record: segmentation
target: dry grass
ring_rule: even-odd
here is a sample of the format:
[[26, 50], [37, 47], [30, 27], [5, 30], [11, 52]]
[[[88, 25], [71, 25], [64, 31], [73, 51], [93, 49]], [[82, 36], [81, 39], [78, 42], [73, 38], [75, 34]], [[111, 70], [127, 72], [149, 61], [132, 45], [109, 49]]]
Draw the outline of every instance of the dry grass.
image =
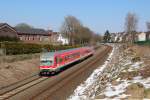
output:
[[143, 68], [139, 70], [141, 71], [139, 71], [141, 76], [144, 78], [146, 78], [150, 77], [150, 66], [146, 66]]
[[[144, 67], [138, 71], [129, 72], [125, 73], [121, 73], [120, 77], [128, 79], [130, 79], [136, 76], [140, 75], [144, 78], [150, 77], [150, 47], [148, 46], [139, 46], [135, 45], [137, 46], [133, 46], [129, 48], [132, 53], [134, 53], [134, 58], [131, 60], [134, 62], [140, 61], [140, 60], [144, 61], [144, 63], [145, 67]], [[132, 99], [141, 100], [144, 98], [150, 98], [150, 89], [145, 89], [143, 85], [139, 83], [134, 83], [132, 84], [127, 87], [126, 94], [132, 95], [126, 99], [134, 100]]]
[[150, 98], [150, 89], [145, 89], [144, 92], [144, 97], [146, 98]]
[[134, 83], [132, 84], [127, 87], [126, 94], [132, 95], [131, 96], [127, 98], [129, 99], [135, 99], [142, 100], [144, 97], [144, 90], [145, 90], [143, 85], [139, 83]]
[[39, 58], [40, 54], [25, 54], [21, 55], [17, 55], [5, 56], [0, 56], [0, 64], [3, 63], [12, 63], [17, 61], [21, 61], [34, 58]]
[[144, 58], [150, 58], [150, 47], [148, 46], [137, 46], [137, 45], [130, 48], [137, 53], [136, 54], [136, 55]]
[[130, 72], [121, 72], [118, 77], [122, 79], [122, 80], [125, 79], [132, 80], [134, 76], [135, 77], [139, 75], [139, 72], [137, 71], [132, 71]]
[[8, 55], [5, 59], [5, 60], [7, 59], [8, 61], [4, 61], [0, 63], [0, 87], [2, 87], [12, 83], [16, 82], [29, 76], [33, 74], [38, 72], [39, 70], [39, 64], [40, 58], [39, 60], [39, 55], [19, 55], [15, 57], [15, 56], [8, 57]]

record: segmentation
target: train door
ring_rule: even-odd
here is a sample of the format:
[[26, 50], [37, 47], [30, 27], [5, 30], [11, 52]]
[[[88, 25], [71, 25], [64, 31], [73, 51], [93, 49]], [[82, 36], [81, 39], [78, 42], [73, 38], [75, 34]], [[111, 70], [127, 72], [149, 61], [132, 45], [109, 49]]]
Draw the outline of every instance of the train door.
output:
[[61, 56], [61, 57], [62, 60], [61, 65], [65, 65], [65, 56], [63, 56], [65, 55]]
[[61, 56], [57, 56], [56, 59], [56, 63], [57, 67], [59, 67], [63, 65], [63, 58]]

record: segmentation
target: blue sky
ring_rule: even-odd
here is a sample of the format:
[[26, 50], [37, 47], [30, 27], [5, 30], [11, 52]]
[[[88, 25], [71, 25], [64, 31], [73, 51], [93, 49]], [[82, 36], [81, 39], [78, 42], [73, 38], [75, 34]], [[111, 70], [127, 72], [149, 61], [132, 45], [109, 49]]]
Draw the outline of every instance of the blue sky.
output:
[[139, 31], [146, 31], [146, 27], [145, 23], [146, 21], [150, 21], [150, 0], [0, 0], [0, 22], [6, 22], [13, 26], [19, 23], [25, 22], [35, 27], [43, 28], [47, 29], [49, 27], [55, 31], [59, 31], [62, 23], [64, 21], [64, 17], [68, 15], [72, 15], [76, 17], [86, 26], [90, 28], [94, 31], [100, 33], [104, 33], [106, 29], [110, 30], [110, 32], [116, 32], [123, 31], [124, 29], [124, 25], [125, 17], [128, 12], [132, 12], [136, 13], [139, 19], [139, 23], [138, 28]]

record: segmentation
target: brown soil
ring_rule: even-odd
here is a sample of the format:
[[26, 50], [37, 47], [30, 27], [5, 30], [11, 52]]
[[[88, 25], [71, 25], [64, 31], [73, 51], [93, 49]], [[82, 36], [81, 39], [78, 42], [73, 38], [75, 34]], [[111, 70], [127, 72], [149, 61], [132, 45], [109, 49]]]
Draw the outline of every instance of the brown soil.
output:
[[133, 71], [131, 72], [121, 72], [118, 77], [122, 79], [125, 79], [132, 80], [132, 78], [138, 76], [139, 74], [139, 72], [137, 71]]
[[127, 98], [129, 99], [135, 99], [142, 100], [144, 97], [144, 86], [142, 84], [138, 83], [135, 83], [131, 84], [131, 85], [127, 87], [126, 94], [132, 95]]
[[13, 83], [23, 79], [27, 77], [32, 75], [33, 74], [37, 73], [39, 69], [38, 67], [39, 65], [39, 57], [28, 58], [22, 59], [23, 57], [19, 59], [20, 58], [16, 57], [17, 59], [16, 61], [12, 59], [15, 59], [15, 57], [11, 58], [12, 57], [5, 57], [11, 61], [12, 62], [4, 61], [4, 63], [1, 62], [0, 65], [0, 88], [4, 86], [6, 86]]

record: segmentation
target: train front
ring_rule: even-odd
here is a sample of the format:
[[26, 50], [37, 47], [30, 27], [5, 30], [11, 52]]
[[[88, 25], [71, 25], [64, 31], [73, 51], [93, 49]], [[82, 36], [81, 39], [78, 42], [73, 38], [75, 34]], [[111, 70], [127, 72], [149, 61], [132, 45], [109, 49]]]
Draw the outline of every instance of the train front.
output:
[[55, 69], [54, 62], [54, 53], [50, 53], [52, 52], [49, 53], [45, 53], [41, 55], [40, 60], [40, 64], [39, 68], [40, 66], [40, 71], [39, 75], [42, 76], [49, 76], [53, 73]]

